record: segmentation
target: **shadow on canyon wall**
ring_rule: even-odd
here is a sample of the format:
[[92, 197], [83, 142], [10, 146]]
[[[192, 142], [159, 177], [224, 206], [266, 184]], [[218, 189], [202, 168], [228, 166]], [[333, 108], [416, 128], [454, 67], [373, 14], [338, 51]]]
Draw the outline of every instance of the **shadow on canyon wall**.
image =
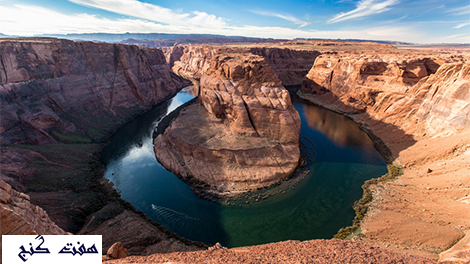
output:
[[[361, 109], [353, 107], [344, 103], [333, 94], [326, 89], [322, 89], [323, 93], [318, 95], [308, 93], [302, 90], [300, 86], [289, 86], [288, 89], [292, 97], [305, 103], [305, 110], [308, 125], [323, 132], [329, 138], [334, 141], [339, 145], [358, 145], [371, 144], [364, 137], [364, 135], [349, 133], [351, 127], [358, 125], [373, 141], [373, 147], [379, 151], [384, 157], [388, 163], [392, 163], [396, 159], [399, 152], [408, 148], [417, 142], [412, 135], [407, 133], [402, 129], [396, 125], [384, 122], [378, 119]], [[343, 122], [348, 118], [352, 122]]]

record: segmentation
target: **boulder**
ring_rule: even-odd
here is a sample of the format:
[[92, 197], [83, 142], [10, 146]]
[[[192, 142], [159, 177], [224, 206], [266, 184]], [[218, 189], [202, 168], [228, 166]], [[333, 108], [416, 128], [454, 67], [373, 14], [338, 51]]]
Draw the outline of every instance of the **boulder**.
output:
[[124, 248], [122, 243], [120, 242], [115, 242], [107, 251], [107, 256], [113, 259], [117, 259], [126, 258], [127, 256], [127, 249]]

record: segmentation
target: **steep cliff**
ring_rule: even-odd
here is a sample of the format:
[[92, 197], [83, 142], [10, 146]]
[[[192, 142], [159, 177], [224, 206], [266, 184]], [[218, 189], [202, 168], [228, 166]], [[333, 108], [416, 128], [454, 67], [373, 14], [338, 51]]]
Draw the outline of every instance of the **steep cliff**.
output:
[[432, 136], [439, 136], [455, 134], [457, 131], [470, 128], [470, 63], [449, 63], [441, 66], [437, 72], [412, 89], [419, 95], [423, 94], [423, 100], [416, 114], [419, 123], [424, 123], [426, 134]]
[[54, 39], [3, 39], [0, 43], [0, 101], [2, 112], [0, 119], [0, 144], [20, 143], [39, 144], [75, 141], [94, 141], [103, 136], [130, 117], [156, 104], [168, 96], [176, 93], [182, 87], [184, 80], [171, 73], [161, 50], [134, 46], [86, 42], [76, 42]]
[[155, 139], [155, 152], [158, 160], [168, 169], [188, 181], [193, 177], [199, 181], [210, 184], [210, 188], [222, 194], [243, 191], [269, 185], [291, 175], [298, 163], [300, 156], [299, 146], [300, 120], [299, 115], [291, 103], [289, 93], [282, 86], [281, 82], [263, 58], [255, 55], [226, 54], [215, 56], [200, 78], [200, 105], [193, 105], [183, 110], [178, 118], [161, 134]]
[[199, 79], [204, 71], [208, 69], [211, 58], [220, 53], [250, 53], [264, 57], [267, 63], [274, 71], [284, 86], [294, 85], [298, 85], [302, 84], [303, 79], [313, 64], [315, 60], [321, 53], [317, 51], [303, 50], [297, 50], [285, 48], [253, 47], [252, 48], [240, 46], [240, 47], [235, 46], [231, 47], [223, 46], [177, 46], [163, 49], [166, 55], [167, 61], [173, 68], [173, 71], [179, 75], [186, 77]]
[[304, 78], [313, 64], [316, 58], [321, 54], [319, 51], [311, 50], [298, 50], [286, 48], [271, 48], [262, 47], [258, 48], [250, 48], [248, 52], [261, 56], [265, 58], [269, 66], [274, 70], [284, 86], [301, 85]]
[[469, 126], [467, 114], [469, 110], [468, 95], [468, 64], [463, 62], [465, 59], [451, 56], [436, 58], [412, 58], [404, 56], [391, 55], [375, 56], [370, 57], [350, 55], [322, 55], [317, 60], [303, 82], [302, 90], [315, 96], [320, 104], [329, 104], [340, 111], [352, 113], [366, 113], [375, 120], [379, 120], [405, 129], [409, 133], [419, 137], [425, 134], [429, 136], [436, 135], [443, 131], [455, 131]]
[[166, 53], [167, 61], [172, 67], [173, 72], [177, 74], [186, 78], [196, 79], [200, 79], [203, 73], [209, 66], [211, 60], [217, 53], [221, 51], [218, 48], [205, 46], [187, 46], [183, 48], [179, 46], [177, 46], [169, 49], [165, 49]]
[[[11, 186], [2, 180], [0, 180], [0, 235], [64, 235], [68, 234], [54, 223], [43, 209], [30, 203], [30, 199], [28, 195], [18, 192], [12, 189]], [[0, 248], [2, 243], [0, 239]]]
[[[392, 181], [380, 183], [371, 187], [372, 198], [360, 230], [360, 235], [354, 238], [401, 251], [437, 258], [437, 254], [449, 248], [459, 241], [470, 228], [468, 218], [470, 193], [468, 188], [470, 180], [469, 171], [470, 143], [470, 65], [468, 61], [468, 54], [449, 54], [449, 52], [417, 56], [408, 51], [404, 51], [412, 54], [383, 54], [379, 56], [339, 55], [323, 55], [319, 57], [305, 79], [299, 95], [318, 104], [343, 113], [363, 124], [386, 143], [391, 150], [395, 164], [402, 166], [405, 174]], [[456, 249], [450, 251], [463, 258], [450, 260], [448, 254], [441, 255], [441, 259], [451, 263], [469, 260], [461, 246], [469, 242], [461, 241]]]
[[0, 40], [0, 148], [0, 190], [1, 228], [2, 234], [65, 234], [64, 230], [75, 233], [103, 235], [103, 247], [109, 246], [120, 239], [132, 254], [196, 250], [200, 247], [177, 238], [134, 210], [130, 205], [121, 200], [110, 184], [103, 184], [101, 166], [97, 160], [97, 153], [103, 147], [99, 144], [114, 130], [136, 115], [154, 106], [177, 92], [189, 82], [172, 73], [161, 50], [127, 45], [85, 42], [74, 42], [65, 40], [41, 38], [17, 38]]
[[47, 235], [64, 235], [68, 233], [64, 231], [53, 222], [50, 219], [47, 213], [41, 208], [30, 203], [30, 199], [29, 196], [14, 190], [5, 182], [0, 179], [0, 199], [1, 221], [1, 235], [8, 235], [36, 234]]

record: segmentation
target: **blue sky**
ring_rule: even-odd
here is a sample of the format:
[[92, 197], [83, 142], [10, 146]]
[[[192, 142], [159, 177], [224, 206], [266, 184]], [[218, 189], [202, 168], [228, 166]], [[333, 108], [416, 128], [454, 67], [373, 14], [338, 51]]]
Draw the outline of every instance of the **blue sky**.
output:
[[219, 0], [215, 1], [209, 0], [0, 0], [0, 34], [30, 36], [38, 34], [93, 33], [97, 32], [114, 33], [201, 33], [257, 37], [284, 38], [343, 38], [403, 41], [417, 43], [470, 43], [470, 0], [318, 0]]

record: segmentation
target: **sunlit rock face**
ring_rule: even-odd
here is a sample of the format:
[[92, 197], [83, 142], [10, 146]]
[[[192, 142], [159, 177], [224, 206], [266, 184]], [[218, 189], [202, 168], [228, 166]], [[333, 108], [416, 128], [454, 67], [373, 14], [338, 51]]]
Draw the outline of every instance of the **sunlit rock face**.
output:
[[468, 114], [470, 110], [469, 75], [469, 64], [465, 59], [452, 56], [433, 58], [424, 57], [412, 58], [390, 54], [379, 57], [375, 56], [341, 55], [323, 55], [317, 58], [312, 68], [304, 80], [302, 87], [302, 91], [313, 94], [321, 104], [330, 104], [341, 111], [353, 113], [366, 113], [373, 119], [396, 125], [407, 132], [416, 136], [437, 136], [452, 133], [470, 126]]
[[208, 184], [212, 190], [222, 194], [227, 194], [269, 185], [291, 175], [296, 167], [300, 157], [299, 145], [300, 117], [291, 102], [288, 91], [284, 89], [280, 80], [262, 57], [252, 55], [226, 54], [215, 56], [211, 61], [208, 68], [201, 77], [199, 104], [193, 105], [182, 111], [177, 119], [160, 135], [155, 140], [155, 150], [157, 158], [166, 168], [188, 181], [192, 178]]
[[175, 94], [183, 85], [185, 81], [171, 72], [169, 67], [161, 50], [127, 45], [85, 42], [74, 42], [66, 40], [40, 38], [0, 40], [0, 104], [2, 111], [0, 118], [0, 144], [20, 143], [35, 144], [54, 143], [72, 137], [88, 138], [88, 140], [94, 140], [114, 129], [130, 117], [142, 112], [171, 95]]
[[307, 74], [315, 60], [321, 53], [317, 51], [297, 50], [285, 48], [280, 48], [258, 47], [249, 48], [241, 46], [239, 47], [213, 46], [177, 46], [169, 48], [163, 48], [164, 53], [168, 63], [172, 68], [175, 73], [188, 78], [197, 79], [201, 78], [204, 72], [209, 68], [212, 58], [222, 53], [241, 53], [258, 55], [265, 58], [267, 63], [281, 81], [283, 86], [297, 85], [301, 85], [304, 77]]
[[43, 235], [63, 235], [68, 234], [54, 223], [43, 209], [30, 203], [30, 199], [28, 195], [18, 192], [11, 188], [11, 186], [2, 180], [0, 180], [0, 207], [1, 235], [34, 235], [38, 234]]
[[426, 130], [429, 135], [443, 135], [452, 134], [458, 131], [470, 128], [470, 63], [449, 63], [441, 66], [437, 72], [418, 85], [414, 89], [415, 93], [422, 93], [424, 98], [423, 101], [416, 114], [419, 122], [424, 124]]

